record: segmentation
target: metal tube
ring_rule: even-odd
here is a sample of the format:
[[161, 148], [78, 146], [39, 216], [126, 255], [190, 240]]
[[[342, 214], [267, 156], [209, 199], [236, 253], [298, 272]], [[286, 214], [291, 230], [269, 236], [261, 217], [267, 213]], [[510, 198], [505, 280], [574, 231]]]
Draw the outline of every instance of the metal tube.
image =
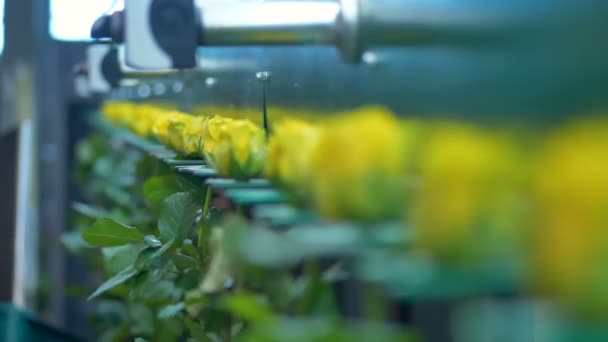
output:
[[222, 45], [297, 45], [310, 44], [329, 45], [335, 43], [335, 35], [336, 21], [341, 7], [337, 2], [319, 1], [267, 1], [250, 3], [246, 2], [231, 3], [203, 2], [201, 6], [202, 29], [201, 36], [203, 45], [213, 46]]
[[472, 0], [450, 1], [420, 0], [359, 0], [359, 44], [364, 48], [376, 46], [432, 45], [450, 45], [474, 43], [495, 43], [520, 36], [534, 19], [534, 4], [524, 4], [519, 1], [488, 1]]
[[[211, 0], [195, 2], [199, 12], [198, 37], [190, 37], [184, 40], [182, 48], [190, 51], [195, 42], [203, 46], [331, 45], [336, 45], [347, 61], [357, 61], [364, 50], [376, 47], [408, 46], [421, 45], [464, 46], [474, 44], [485, 44], [498, 45], [534, 36], [554, 22], [556, 18], [545, 16], [563, 6], [568, 0], [539, 0], [531, 2], [527, 0], [333, 0], [276, 0], [248, 1]], [[134, 21], [125, 24], [140, 27], [141, 21]], [[173, 45], [180, 46], [179, 42], [170, 41]], [[141, 59], [149, 58], [145, 54]], [[150, 29], [144, 25], [144, 30]]]
[[485, 43], [498, 44], [514, 37], [521, 37], [528, 27], [528, 23], [534, 22], [535, 7], [520, 0], [491, 2], [480, 0], [444, 1], [430, 0], [372, 0], [298, 1], [285, 1], [237, 2], [212, 1], [199, 3], [201, 14], [201, 45], [214, 46], [279, 45], [336, 45], [346, 60], [357, 61], [363, 51], [372, 47], [426, 45], [456, 45]]

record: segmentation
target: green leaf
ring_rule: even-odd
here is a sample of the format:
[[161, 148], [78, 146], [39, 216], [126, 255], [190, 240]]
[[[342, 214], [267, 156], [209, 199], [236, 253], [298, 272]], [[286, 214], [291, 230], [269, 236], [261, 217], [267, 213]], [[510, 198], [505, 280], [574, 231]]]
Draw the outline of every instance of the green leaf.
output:
[[144, 236], [144, 242], [145, 242], [147, 246], [154, 248], [162, 246], [162, 244], [160, 240], [153, 235], [148, 235]]
[[152, 257], [153, 258], [159, 257], [163, 255], [169, 250], [170, 250], [173, 244], [174, 244], [174, 240], [172, 239], [168, 241], [162, 247], [156, 251]]
[[143, 241], [143, 237], [139, 231], [135, 228], [124, 225], [110, 218], [100, 218], [90, 227], [83, 230], [82, 235], [83, 239], [90, 245], [94, 246], [107, 247], [118, 246], [126, 244], [139, 242]]
[[193, 337], [195, 341], [207, 341], [208, 339], [202, 324], [199, 323], [188, 317], [185, 320], [185, 324], [188, 330], [189, 334]]
[[190, 231], [194, 225], [197, 214], [200, 209], [199, 203], [195, 200], [195, 196], [189, 193], [177, 193], [167, 198], [163, 203], [161, 208], [161, 212], [158, 224], [160, 233], [161, 240], [165, 241], [172, 240], [181, 242]]
[[164, 307], [159, 311], [158, 316], [159, 319], [166, 319], [171, 318], [175, 316], [185, 309], [185, 302], [179, 302], [179, 303], [168, 305]]
[[142, 250], [142, 245], [122, 245], [124, 246], [108, 247], [102, 248], [102, 252], [104, 259], [104, 266], [108, 275], [113, 275], [118, 273], [129, 266], [134, 264], [138, 256]]
[[129, 266], [117, 274], [113, 277], [107, 280], [103, 283], [90, 295], [88, 299], [90, 300], [95, 298], [109, 290], [113, 288], [126, 282], [135, 276], [139, 272], [133, 266]]
[[166, 175], [160, 176], [152, 177], [146, 180], [143, 185], [143, 195], [150, 203], [154, 212], [159, 212], [163, 201], [168, 197], [173, 194], [180, 191], [180, 188], [175, 179], [173, 175]]
[[156, 341], [181, 341], [180, 336], [182, 336], [185, 329], [185, 325], [180, 318], [171, 318], [168, 319], [157, 321], [157, 326], [154, 337]]
[[178, 268], [183, 270], [193, 268], [197, 268], [198, 266], [197, 260], [187, 255], [179, 253], [176, 253], [171, 256], [172, 260]]
[[157, 248], [149, 247], [141, 251], [137, 257], [134, 263], [136, 269], [141, 270], [148, 268], [154, 259], [157, 259], [157, 252], [161, 249]]
[[143, 275], [136, 278], [132, 284], [129, 294], [129, 300], [147, 304], [150, 305], [167, 305], [176, 301], [182, 295], [183, 291], [175, 286], [172, 280], [160, 280], [157, 274], [148, 272]]
[[140, 298], [149, 302], [156, 303], [170, 301], [174, 299], [177, 295], [181, 294], [181, 290], [177, 289], [173, 281], [169, 280], [165, 280], [155, 281], [154, 277], [152, 277], [150, 282], [144, 285], [145, 291], [140, 292]]
[[273, 315], [269, 308], [267, 303], [258, 296], [251, 294], [238, 294], [236, 295], [226, 296], [221, 299], [220, 306], [232, 314], [249, 321], [260, 321], [267, 320], [273, 317]]
[[180, 288], [185, 291], [189, 291], [196, 288], [199, 282], [201, 276], [201, 272], [197, 269], [186, 269], [179, 277], [176, 281], [176, 285]]
[[196, 196], [202, 199], [204, 190], [205, 188], [200, 178], [191, 176], [192, 175], [176, 174], [176, 180], [179, 185], [183, 191], [194, 191]]
[[191, 239], [185, 239], [183, 242], [181, 247], [180, 247], [182, 254], [185, 254], [191, 257], [196, 259], [200, 257], [198, 253], [197, 248], [193, 243]]

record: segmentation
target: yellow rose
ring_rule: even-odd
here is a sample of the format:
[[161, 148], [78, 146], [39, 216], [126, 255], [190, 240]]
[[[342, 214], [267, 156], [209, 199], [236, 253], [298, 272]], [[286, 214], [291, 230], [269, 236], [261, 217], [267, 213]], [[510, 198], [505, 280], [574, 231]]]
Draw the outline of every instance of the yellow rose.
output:
[[525, 193], [525, 164], [508, 134], [489, 132], [469, 125], [453, 123], [439, 123], [430, 128], [419, 154], [418, 169], [420, 184], [413, 194], [408, 219], [415, 231], [417, 244], [422, 247], [431, 251], [437, 256], [451, 262], [469, 262], [478, 261], [482, 258], [500, 255], [511, 252], [521, 236], [521, 230], [524, 223]]
[[190, 115], [182, 113], [176, 112], [175, 113], [170, 121], [168, 129], [169, 140], [168, 141], [169, 146], [182, 154], [186, 154], [185, 150], [184, 141], [184, 133], [186, 128], [191, 124], [194, 119], [194, 117]]
[[202, 141], [203, 154], [207, 156], [211, 156], [217, 145], [222, 135], [225, 131], [228, 125], [232, 123], [232, 119], [220, 117], [221, 116], [214, 116], [208, 120], [203, 132]]
[[289, 191], [294, 193], [297, 199], [306, 201], [310, 200], [311, 192], [311, 161], [312, 153], [319, 140], [321, 132], [321, 128], [295, 119], [285, 119], [277, 124], [273, 125], [273, 133], [269, 140], [267, 150], [268, 156], [264, 171], [265, 176], [279, 186], [284, 187]]
[[155, 120], [152, 130], [154, 136], [159, 142], [172, 147], [174, 143], [181, 144], [176, 141], [181, 138], [181, 128], [183, 128], [188, 119], [183, 119], [188, 115], [173, 111], [172, 111], [159, 116], [159, 118]]
[[534, 264], [532, 275], [540, 288], [565, 300], [574, 306], [582, 313], [604, 316], [608, 313], [608, 263], [605, 255], [608, 250], [608, 139], [607, 133], [608, 123], [605, 119], [587, 119], [581, 122], [571, 124], [552, 133], [543, 147], [541, 156], [535, 165], [533, 193], [535, 202], [536, 224], [537, 228], [531, 245]]
[[401, 126], [391, 113], [384, 109], [376, 107], [366, 107], [347, 115], [342, 115], [327, 122], [312, 155], [312, 174], [315, 206], [322, 215], [329, 218], [343, 218], [370, 221], [384, 220], [398, 217], [402, 210], [405, 197], [405, 173], [408, 159], [407, 144], [408, 139]]
[[207, 151], [210, 161], [220, 174], [233, 177], [239, 179], [244, 179], [256, 176], [260, 173], [263, 167], [264, 160], [265, 138], [264, 131], [258, 126], [247, 120], [229, 120], [217, 125], [214, 129], [209, 129], [209, 135], [213, 140], [213, 145], [206, 147], [207, 140], [204, 140], [204, 147]]
[[126, 102], [111, 101], [103, 105], [101, 110], [103, 118], [107, 121], [113, 124], [120, 126], [125, 126], [135, 111], [136, 105], [132, 103]]
[[203, 132], [205, 131], [208, 118], [204, 117], [194, 117], [191, 121], [187, 123], [183, 131], [183, 142], [184, 154], [201, 157], [203, 156], [202, 150], [202, 146]]
[[135, 108], [134, 113], [134, 119], [131, 125], [133, 132], [138, 135], [144, 137], [148, 137], [152, 136], [152, 129], [157, 117], [162, 114], [162, 110], [161, 110], [156, 107], [148, 105], [141, 105]]

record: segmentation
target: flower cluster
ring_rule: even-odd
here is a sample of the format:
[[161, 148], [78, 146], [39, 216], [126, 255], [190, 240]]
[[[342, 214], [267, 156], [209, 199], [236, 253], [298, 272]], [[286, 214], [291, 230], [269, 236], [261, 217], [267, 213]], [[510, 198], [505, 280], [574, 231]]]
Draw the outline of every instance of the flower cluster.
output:
[[414, 247], [429, 252], [437, 259], [445, 262], [469, 265], [512, 258], [523, 260], [535, 288], [560, 296], [587, 310], [608, 312], [608, 291], [604, 284], [608, 277], [604, 255], [608, 249], [608, 128], [606, 119], [587, 118], [543, 132], [529, 134], [505, 129], [487, 128], [455, 121], [398, 119], [387, 110], [379, 107], [367, 107], [346, 113], [341, 113], [312, 123], [284, 116], [272, 125], [272, 133], [267, 142], [263, 130], [249, 120], [214, 116], [194, 116], [149, 106], [126, 103], [110, 103], [104, 107], [104, 116], [108, 121], [128, 128], [140, 136], [155, 138], [185, 155], [204, 156], [222, 174], [242, 179], [262, 174], [302, 204], [315, 209], [325, 219], [356, 220], [362, 222], [404, 220], [414, 234]]
[[261, 174], [264, 164], [266, 147], [264, 129], [246, 119], [235, 119], [218, 116], [195, 116], [177, 111], [162, 109], [146, 105], [139, 105], [123, 102], [112, 102], [105, 105], [102, 111], [105, 119], [111, 123], [127, 128], [142, 137], [153, 138], [166, 145], [185, 156], [196, 157], [205, 157], [217, 170], [219, 174], [240, 179], [250, 178]]

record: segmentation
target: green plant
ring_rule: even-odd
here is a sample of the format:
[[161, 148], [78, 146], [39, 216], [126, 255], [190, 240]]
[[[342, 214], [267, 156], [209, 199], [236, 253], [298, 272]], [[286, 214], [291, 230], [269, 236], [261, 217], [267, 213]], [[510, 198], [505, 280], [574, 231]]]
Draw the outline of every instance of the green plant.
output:
[[[251, 222], [234, 206], [214, 207], [214, 201], [222, 202], [196, 178], [177, 173], [161, 161], [125, 145], [120, 139], [93, 136], [78, 145], [76, 178], [85, 192], [87, 204], [74, 203], [73, 230], [64, 234], [63, 243], [72, 252], [80, 256], [106, 279], [88, 297], [96, 303], [91, 321], [102, 341], [119, 341], [136, 338], [140, 341], [166, 341], [179, 340], [212, 341], [367, 341], [372, 335], [383, 340], [411, 340], [412, 333], [378, 323], [374, 324], [348, 321], [342, 318], [337, 307], [332, 282], [344, 276], [344, 263], [338, 260], [329, 267], [322, 267], [315, 258], [335, 249], [312, 249], [295, 240], [291, 241]], [[326, 236], [313, 229], [304, 238], [313, 244], [326, 240]], [[292, 272], [292, 266], [302, 264], [302, 272]], [[348, 230], [340, 239], [350, 240], [352, 231]]]

